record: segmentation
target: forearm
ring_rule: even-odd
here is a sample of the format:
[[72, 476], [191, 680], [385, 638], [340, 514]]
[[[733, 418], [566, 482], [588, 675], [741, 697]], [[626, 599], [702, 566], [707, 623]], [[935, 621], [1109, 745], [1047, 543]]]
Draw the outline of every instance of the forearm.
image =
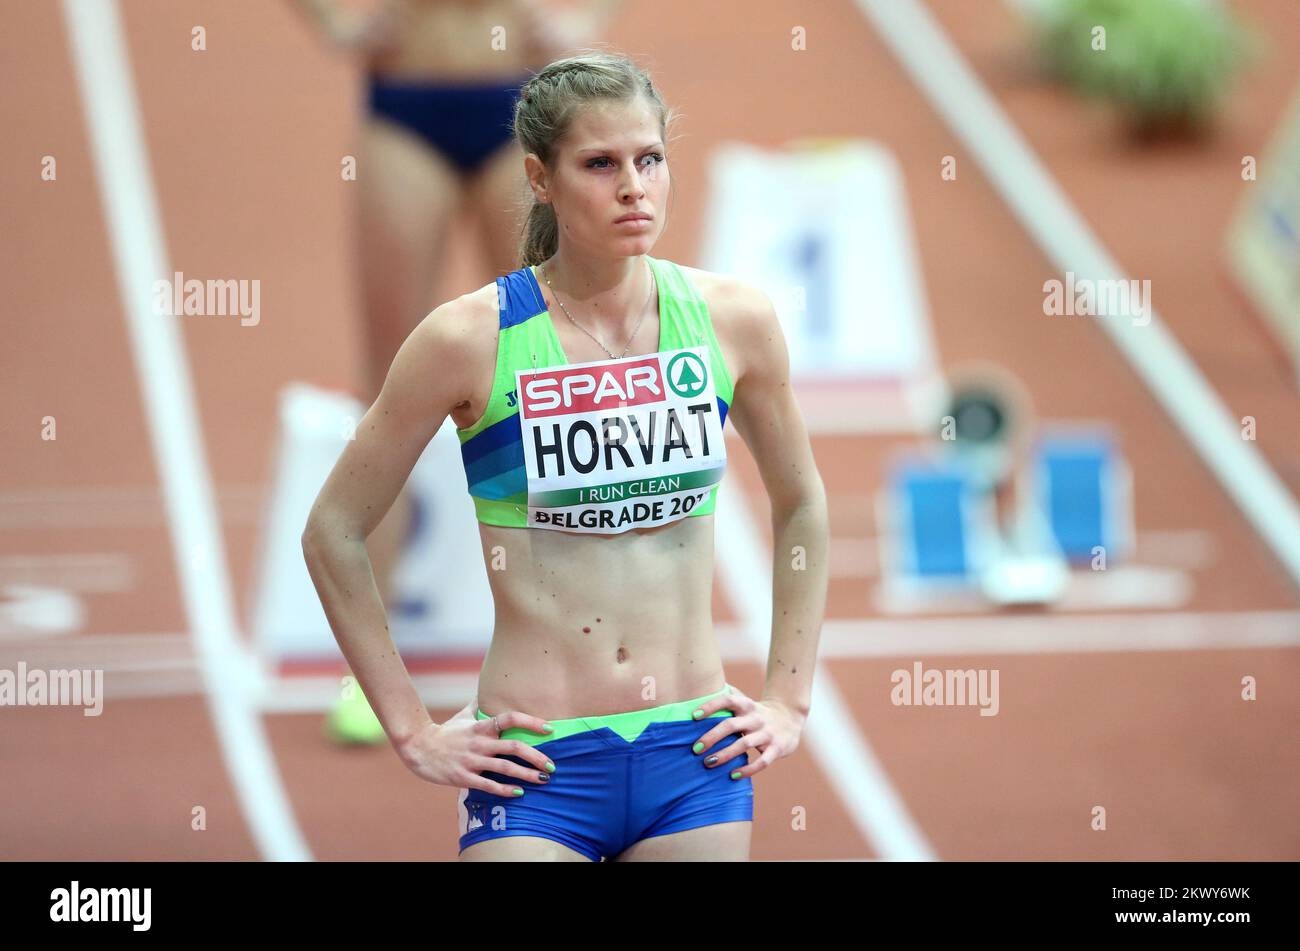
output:
[[819, 638], [824, 618], [828, 580], [829, 525], [825, 494], [820, 485], [803, 503], [787, 511], [773, 512], [773, 612], [771, 642], [763, 697], [780, 701], [801, 715], [809, 713]]
[[308, 530], [303, 542], [304, 557], [332, 631], [350, 667], [391, 741], [397, 745], [431, 721], [392, 639], [364, 540], [357, 538], [340, 540], [337, 535]]

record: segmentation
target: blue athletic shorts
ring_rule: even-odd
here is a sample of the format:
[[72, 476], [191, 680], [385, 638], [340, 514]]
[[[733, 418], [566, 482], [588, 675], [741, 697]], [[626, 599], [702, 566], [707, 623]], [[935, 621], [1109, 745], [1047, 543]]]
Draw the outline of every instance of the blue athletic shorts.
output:
[[368, 78], [368, 105], [371, 112], [403, 126], [437, 150], [463, 173], [474, 173], [488, 157], [513, 138], [514, 109], [520, 88], [529, 77], [525, 75], [495, 82], [430, 82], [392, 79], [370, 74]]
[[[732, 690], [729, 684], [721, 691], [701, 697], [628, 713], [550, 721], [553, 733], [543, 735], [515, 728], [503, 730], [502, 739], [518, 739], [545, 752], [556, 768], [548, 783], [533, 783], [490, 771], [483, 773], [488, 779], [525, 790], [521, 797], [502, 797], [477, 789], [461, 789], [458, 802], [459, 850], [489, 839], [518, 835], [536, 836], [559, 842], [595, 861], [614, 857], [639, 840], [717, 823], [753, 820], [753, 783], [748, 775], [733, 781], [729, 774], [749, 762], [744, 754], [710, 769], [702, 762], [710, 753], [721, 752], [741, 737], [731, 733], [711, 748], [694, 753], [693, 745], [715, 726], [709, 720], [735, 715], [725, 708], [697, 721], [691, 713], [701, 703]], [[533, 765], [512, 755], [503, 758], [531, 769]], [[478, 720], [491, 717], [479, 709]]]

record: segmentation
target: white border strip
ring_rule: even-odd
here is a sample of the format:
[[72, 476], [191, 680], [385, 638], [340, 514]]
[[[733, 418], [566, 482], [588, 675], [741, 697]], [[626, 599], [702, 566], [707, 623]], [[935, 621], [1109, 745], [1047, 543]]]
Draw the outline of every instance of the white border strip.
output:
[[[1211, 613], [1115, 613], [1086, 616], [1034, 615], [931, 617], [905, 620], [835, 618], [824, 621], [818, 655], [823, 661], [943, 655], [1048, 655], [1072, 653], [1119, 653], [1300, 648], [1300, 610]], [[198, 660], [193, 653], [193, 638], [183, 634], [133, 635], [80, 635], [49, 642], [0, 643], [0, 669], [23, 661], [31, 668], [103, 668], [107, 695], [116, 698], [191, 695], [202, 691]], [[269, 675], [252, 696], [264, 715], [330, 711], [338, 699], [339, 676], [318, 674]], [[477, 673], [449, 671], [414, 674], [412, 679], [424, 705], [441, 709], [459, 709], [475, 695]], [[723, 661], [764, 664], [743, 624], [717, 623], [713, 627]]]
[[[1031, 653], [1182, 651], [1251, 648], [1300, 647], [1300, 610], [1261, 610], [1234, 612], [1120, 612], [1085, 615], [1034, 614], [983, 616], [940, 616], [901, 620], [886, 618], [829, 618], [824, 621], [819, 656], [848, 657], [897, 656], [920, 650], [932, 652]], [[0, 668], [23, 660], [30, 667], [87, 667], [125, 673], [154, 669], [195, 669], [199, 666], [192, 636], [182, 633], [145, 634], [103, 633], [52, 639], [31, 638], [0, 643]], [[473, 697], [478, 675], [474, 670], [433, 670], [411, 675], [426, 705], [459, 708]], [[319, 692], [325, 710], [337, 700], [343, 668], [337, 674], [305, 673], [269, 674], [265, 680], [270, 692], [257, 698], [265, 711], [282, 707], [282, 693]], [[725, 660], [763, 663], [766, 657], [756, 657], [743, 624], [719, 622], [712, 628]]]
[[[802, 736], [828, 783], [836, 793], [861, 834], [887, 860], [932, 861], [937, 858], [857, 726], [853, 712], [844, 701], [828, 668], [818, 659], [813, 683], [812, 710]], [[772, 612], [772, 559], [770, 550], [753, 527], [738, 479], [729, 491], [719, 492], [715, 514], [715, 533], [718, 567], [751, 655], [763, 671], [770, 644]]]
[[[318, 713], [331, 711], [338, 703], [340, 692], [340, 677], [315, 675], [306, 677], [292, 676], [269, 678], [260, 698], [261, 709], [268, 714]], [[479, 679], [478, 673], [469, 671], [412, 675], [412, 681], [423, 705], [434, 709], [458, 710], [475, 698]]]
[[1013, 654], [1046, 655], [1069, 653], [1116, 653], [1293, 648], [1300, 647], [1300, 611], [1260, 611], [1223, 613], [1140, 613], [1081, 616], [994, 616], [983, 618], [927, 618], [902, 621], [839, 619], [825, 621], [820, 657], [850, 659], [935, 655], [994, 655]]
[[[939, 114], [963, 142], [1020, 222], [1062, 273], [1072, 270], [1078, 277], [1093, 280], [1128, 280], [1118, 264], [1113, 260], [923, 4], [915, 0], [855, 0], [859, 7]], [[1116, 316], [1096, 318], [1266, 543], [1270, 546], [1296, 584], [1300, 586], [1300, 513], [1295, 500], [1254, 446], [1242, 439], [1234, 418], [1167, 330], [1153, 307], [1149, 325], [1140, 327]]]
[[239, 643], [224, 551], [178, 318], [152, 315], [152, 282], [170, 275], [125, 40], [115, 0], [64, 0], [62, 7], [72, 47], [71, 52], [85, 112], [123, 308], [142, 389], [157, 470], [162, 481], [171, 539], [188, 622], [195, 635], [209, 708], [225, 764], [260, 855], [270, 860], [310, 860], [311, 856], [295, 820], [259, 717], [247, 694], [254, 667]]

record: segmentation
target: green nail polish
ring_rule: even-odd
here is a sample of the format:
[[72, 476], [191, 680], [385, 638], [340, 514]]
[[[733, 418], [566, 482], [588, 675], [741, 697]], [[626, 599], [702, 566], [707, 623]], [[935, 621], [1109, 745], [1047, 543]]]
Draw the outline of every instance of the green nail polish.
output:
[[524, 790], [517, 788], [513, 789], [513, 793], [516, 797], [524, 795]]
[[698, 719], [703, 715], [702, 709], [696, 709], [693, 713], [693, 718]]
[[546, 733], [553, 732], [553, 729], [550, 723], [543, 723], [543, 729]]
[[694, 744], [693, 748], [693, 752], [697, 754], [703, 751], [703, 745], [702, 741], [699, 741]]
[[730, 774], [730, 778], [733, 780], [737, 779], [740, 775], [740, 771], [734, 771]]
[[545, 765], [548, 772], [555, 772], [555, 767], [551, 761], [547, 761]]

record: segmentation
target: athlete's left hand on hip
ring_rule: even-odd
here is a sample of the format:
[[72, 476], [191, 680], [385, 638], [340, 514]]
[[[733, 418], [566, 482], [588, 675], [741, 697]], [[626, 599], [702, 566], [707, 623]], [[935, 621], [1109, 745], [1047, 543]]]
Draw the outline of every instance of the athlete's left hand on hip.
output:
[[[761, 754], [759, 758], [740, 767], [729, 767], [733, 779], [738, 780], [764, 769], [779, 758], [790, 755], [797, 749], [805, 717], [779, 700], [771, 699], [756, 701], [733, 687], [731, 692], [714, 698], [696, 708], [695, 719], [700, 720], [721, 709], [731, 710], [735, 715], [718, 719], [715, 726], [703, 735], [693, 748], [699, 755], [703, 755], [705, 768], [718, 768], [739, 756], [744, 762], [748, 749], [754, 749]], [[730, 733], [741, 733], [739, 738], [717, 752], [708, 752]]]

